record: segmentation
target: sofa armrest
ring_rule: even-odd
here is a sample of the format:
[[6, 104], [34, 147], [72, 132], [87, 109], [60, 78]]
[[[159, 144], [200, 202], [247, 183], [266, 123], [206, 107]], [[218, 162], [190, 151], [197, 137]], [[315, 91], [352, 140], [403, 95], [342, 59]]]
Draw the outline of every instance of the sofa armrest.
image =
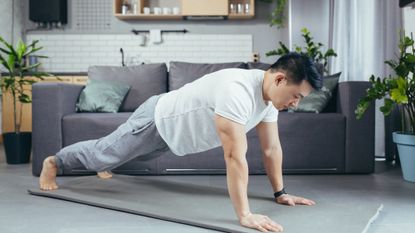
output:
[[42, 168], [43, 160], [48, 156], [53, 155], [61, 149], [63, 144], [62, 131], [62, 119], [65, 115], [76, 112], [76, 104], [78, 97], [84, 86], [72, 84], [55, 82], [48, 83], [47, 82], [34, 84], [32, 90], [33, 99], [32, 104], [32, 145], [33, 149], [32, 170], [33, 175], [39, 176]]
[[366, 90], [370, 87], [370, 83], [363, 81], [352, 81], [339, 83], [337, 97], [337, 112], [342, 113], [346, 118], [345, 156], [345, 173], [372, 173], [374, 170], [374, 164], [375, 160], [374, 156], [375, 142], [375, 108], [373, 104], [369, 107], [363, 117], [358, 120], [355, 114], [355, 110], [360, 99], [362, 97], [366, 94]]

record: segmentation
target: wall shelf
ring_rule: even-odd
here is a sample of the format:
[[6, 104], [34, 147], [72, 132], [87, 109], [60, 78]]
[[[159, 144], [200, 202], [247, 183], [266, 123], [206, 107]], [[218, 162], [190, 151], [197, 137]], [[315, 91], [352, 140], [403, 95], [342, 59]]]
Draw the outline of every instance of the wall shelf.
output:
[[[205, 7], [195, 6], [195, 1], [185, 0], [176, 0], [179, 4], [178, 6], [180, 9], [180, 14], [154, 14], [152, 11], [151, 14], [143, 14], [143, 7], [154, 7], [151, 3], [152, 0], [132, 0], [137, 1], [139, 6], [137, 10], [137, 14], [121, 14], [123, 0], [113, 0], [114, 4], [114, 16], [121, 20], [181, 20], [186, 18], [186, 16], [223, 16], [228, 19], [233, 19], [237, 20], [242, 19], [252, 19], [255, 15], [255, 0], [199, 0], [209, 5], [209, 7]], [[234, 11], [237, 11], [237, 5], [241, 3], [243, 7], [243, 11], [245, 11], [245, 4], [249, 4], [249, 13], [241, 13], [231, 12], [230, 6], [232, 3], [234, 7]], [[166, 6], [161, 5], [157, 7], [162, 8]]]
[[181, 15], [164, 15], [146, 14], [135, 14], [137, 15], [131, 14], [126, 14], [128, 15], [120, 14], [115, 14], [115, 18], [116, 17], [122, 20], [180, 20], [184, 17]]

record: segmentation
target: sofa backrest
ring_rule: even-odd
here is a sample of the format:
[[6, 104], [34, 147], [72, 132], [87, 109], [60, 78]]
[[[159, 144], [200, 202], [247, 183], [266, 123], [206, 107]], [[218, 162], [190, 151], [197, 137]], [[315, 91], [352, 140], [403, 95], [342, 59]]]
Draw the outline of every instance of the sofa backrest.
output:
[[153, 64], [145, 64], [137, 66], [126, 66], [122, 67], [116, 66], [91, 66], [88, 71], [88, 77], [91, 79], [115, 81], [129, 85], [131, 87], [120, 108], [120, 112], [132, 112], [146, 100], [152, 96], [167, 92], [167, 66], [163, 63], [155, 63]]
[[271, 64], [259, 62], [248, 62], [247, 65], [247, 69], [257, 69], [264, 70], [264, 71], [270, 68]]
[[246, 64], [242, 62], [222, 63], [207, 64], [199, 63], [175, 62], [170, 62], [169, 76], [168, 83], [168, 90], [170, 91], [175, 90], [190, 82], [191, 82], [205, 75], [222, 69], [231, 68], [242, 68], [246, 69]]

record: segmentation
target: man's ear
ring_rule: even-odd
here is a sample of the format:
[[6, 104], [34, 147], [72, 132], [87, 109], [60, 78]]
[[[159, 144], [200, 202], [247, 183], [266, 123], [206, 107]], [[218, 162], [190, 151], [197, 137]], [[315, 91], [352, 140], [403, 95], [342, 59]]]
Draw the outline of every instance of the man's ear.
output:
[[277, 72], [274, 77], [274, 81], [277, 86], [282, 82], [285, 80], [286, 82], [286, 78], [284, 74], [280, 72]]

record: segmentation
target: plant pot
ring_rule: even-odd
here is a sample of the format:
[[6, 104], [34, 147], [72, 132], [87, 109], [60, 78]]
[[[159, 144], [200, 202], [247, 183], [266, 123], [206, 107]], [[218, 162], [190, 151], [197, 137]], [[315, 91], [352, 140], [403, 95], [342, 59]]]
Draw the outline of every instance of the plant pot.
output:
[[406, 181], [415, 182], [415, 136], [414, 134], [410, 134], [403, 132], [393, 132], [393, 140], [397, 145], [402, 170], [403, 174], [403, 177]]
[[6, 155], [6, 162], [9, 164], [20, 164], [27, 163], [30, 161], [31, 147], [31, 132], [24, 132], [16, 133], [12, 132], [14, 133], [3, 133], [5, 151]]

